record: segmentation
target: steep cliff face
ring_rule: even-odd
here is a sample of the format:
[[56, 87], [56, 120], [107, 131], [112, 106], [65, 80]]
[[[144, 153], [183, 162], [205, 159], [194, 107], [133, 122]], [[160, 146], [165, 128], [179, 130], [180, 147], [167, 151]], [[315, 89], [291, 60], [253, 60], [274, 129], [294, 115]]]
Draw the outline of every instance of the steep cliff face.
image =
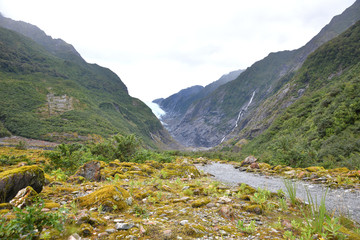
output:
[[[269, 114], [267, 109], [259, 108], [259, 105], [271, 97], [281, 99], [286, 92], [282, 94], [276, 92], [289, 81], [297, 70], [301, 67], [308, 55], [315, 51], [321, 45], [337, 36], [355, 23], [360, 17], [360, 1], [356, 1], [353, 5], [346, 10], [340, 15], [333, 18], [331, 22], [321, 30], [319, 34], [309, 41], [306, 45], [299, 49], [291, 51], [284, 51], [270, 54], [262, 60], [255, 63], [234, 80], [219, 87], [209, 95], [193, 103], [182, 117], [176, 122], [176, 126], [171, 126], [173, 136], [183, 144], [187, 146], [204, 147], [211, 147], [215, 146], [239, 133], [242, 129], [246, 130], [246, 136], [257, 134], [261, 132], [271, 124], [271, 118], [265, 122], [263, 121]], [[268, 103], [270, 110], [273, 103]], [[300, 98], [302, 93], [300, 90], [299, 96]], [[240, 112], [242, 117], [239, 119]]]

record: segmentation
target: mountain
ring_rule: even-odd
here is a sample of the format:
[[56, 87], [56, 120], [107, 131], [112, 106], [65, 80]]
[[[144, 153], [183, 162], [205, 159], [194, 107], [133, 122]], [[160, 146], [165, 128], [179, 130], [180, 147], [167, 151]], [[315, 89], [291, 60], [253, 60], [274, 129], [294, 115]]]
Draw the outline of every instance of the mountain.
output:
[[[237, 78], [244, 70], [236, 70], [224, 75], [219, 79], [204, 87], [198, 85], [187, 88], [180, 91], [172, 95], [167, 98], [162, 98], [154, 100], [153, 102], [158, 104], [165, 112], [166, 114], [160, 117], [162, 121], [169, 131], [171, 133], [177, 129], [172, 128], [178, 125], [182, 117], [186, 112], [190, 106], [200, 99], [210, 95], [214, 91], [219, 87]], [[180, 141], [183, 139], [179, 139]]]
[[281, 164], [302, 167], [318, 164], [327, 167], [345, 166], [351, 168], [360, 168], [360, 146], [360, 21], [339, 36], [322, 46], [309, 56], [302, 66], [294, 75], [289, 82], [274, 95], [258, 107], [258, 112], [263, 111], [272, 120], [268, 129], [259, 134], [247, 144], [241, 146], [241, 134], [230, 140], [227, 145], [240, 147], [244, 156], [250, 153], [255, 155], [263, 161], [275, 164]]
[[17, 22], [7, 18], [1, 17], [1, 22], [0, 33], [0, 130], [1, 136], [12, 134], [31, 138], [55, 141], [80, 141], [95, 138], [99, 135], [104, 137], [118, 133], [125, 134], [133, 133], [142, 138], [147, 145], [153, 147], [174, 143], [171, 137], [148, 107], [141, 101], [130, 96], [125, 85], [117, 75], [110, 70], [94, 64], [89, 64], [85, 62], [72, 46], [59, 39], [53, 39], [35, 26], [22, 22]]
[[[308, 56], [324, 43], [334, 38], [347, 29], [360, 19], [360, 1], [358, 0], [340, 15], [333, 18], [330, 23], [323, 28], [319, 33], [304, 46], [296, 50], [271, 53], [265, 58], [255, 63], [241, 74], [234, 80], [220, 86], [210, 94], [194, 102], [188, 107], [186, 112], [176, 121], [176, 125], [168, 126], [174, 138], [181, 142], [184, 146], [205, 147], [213, 147], [228, 140], [237, 135], [243, 130], [247, 130], [245, 137], [253, 137], [259, 134], [271, 125], [272, 119], [267, 119], [268, 121], [262, 122], [263, 118], [267, 118], [259, 110], [259, 106], [268, 99], [278, 93], [278, 90], [288, 82], [301, 67]], [[256, 112], [262, 116], [258, 118], [255, 124], [253, 117]], [[304, 91], [300, 91], [297, 98], [300, 98]], [[254, 125], [254, 129], [249, 129]], [[251, 126], [248, 124], [252, 122]]]
[[36, 42], [43, 47], [49, 52], [56, 56], [65, 60], [70, 60], [79, 63], [86, 63], [84, 59], [80, 55], [73, 46], [67, 43], [61, 39], [54, 39], [50, 36], [46, 35], [46, 33], [36, 26], [22, 21], [15, 21], [9, 18], [4, 17], [0, 12], [0, 26], [7, 29], [12, 30], [25, 36], [31, 39]]

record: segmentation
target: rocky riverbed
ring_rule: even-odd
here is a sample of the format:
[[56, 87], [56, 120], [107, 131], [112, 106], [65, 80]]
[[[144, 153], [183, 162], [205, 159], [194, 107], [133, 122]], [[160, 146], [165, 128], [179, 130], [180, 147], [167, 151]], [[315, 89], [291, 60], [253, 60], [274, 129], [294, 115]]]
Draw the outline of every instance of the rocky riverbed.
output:
[[[333, 222], [324, 223], [324, 226], [341, 227], [332, 233], [325, 229], [314, 233], [307, 206], [299, 201], [295, 204], [291, 203], [282, 192], [272, 193], [266, 190], [253, 188], [242, 181], [230, 185], [211, 179], [208, 174], [198, 171], [194, 164], [200, 164], [206, 166], [217, 166], [207, 159], [179, 157], [171, 163], [165, 163], [149, 160], [144, 163], [122, 162], [117, 160], [106, 162], [92, 160], [83, 165], [73, 175], [67, 175], [58, 169], [50, 171], [49, 161], [43, 154], [44, 150], [19, 150], [12, 148], [0, 148], [0, 186], [7, 186], [1, 189], [6, 195], [9, 186], [16, 190], [17, 184], [11, 179], [21, 179], [21, 173], [26, 179], [27, 187], [19, 191], [17, 196], [0, 204], [0, 239], [26, 238], [32, 234], [41, 239], [212, 239], [287, 239], [303, 237], [305, 230], [310, 232], [311, 239], [322, 239], [326, 235], [330, 239], [346, 238], [351, 239], [360, 239], [358, 224], [347, 219], [340, 218]], [[50, 220], [40, 228], [34, 223], [41, 218]], [[60, 223], [61, 231], [57, 230], [58, 226], [51, 223]], [[40, 204], [36, 202], [38, 198], [42, 199]], [[306, 219], [310, 220], [310, 225], [306, 223]], [[42, 188], [35, 187], [42, 183]], [[225, 169], [225, 175], [230, 173]], [[29, 172], [34, 170], [36, 174]]]
[[[326, 194], [326, 206], [328, 211], [334, 211], [340, 214], [348, 215], [359, 223], [360, 221], [360, 190], [356, 188], [345, 189], [344, 187], [335, 188], [329, 188], [327, 185], [323, 184], [321, 180], [326, 180], [317, 178], [316, 181], [321, 183], [316, 184], [308, 181], [304, 181], [297, 179], [293, 180], [297, 188], [297, 196], [305, 202], [308, 202], [308, 193], [310, 193], [313, 199], [319, 204], [322, 197]], [[230, 164], [212, 162], [214, 163], [203, 165], [198, 165], [197, 168], [212, 175], [217, 180], [233, 185], [237, 185], [243, 183], [245, 183], [255, 188], [260, 188], [267, 189], [273, 192], [275, 192], [281, 189], [286, 193], [286, 188], [284, 182], [284, 178], [277, 176], [270, 176], [258, 173], [240, 171]]]

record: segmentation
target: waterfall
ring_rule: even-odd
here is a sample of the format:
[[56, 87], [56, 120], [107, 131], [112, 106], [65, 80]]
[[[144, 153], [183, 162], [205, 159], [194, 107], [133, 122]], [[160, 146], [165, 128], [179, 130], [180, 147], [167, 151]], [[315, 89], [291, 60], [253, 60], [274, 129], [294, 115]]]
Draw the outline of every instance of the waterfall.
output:
[[255, 91], [253, 91], [252, 95], [250, 99], [250, 100], [246, 106], [241, 109], [238, 115], [237, 119], [235, 123], [235, 125], [232, 130], [228, 134], [223, 137], [220, 143], [220, 144], [225, 140], [228, 135], [229, 135], [238, 127], [238, 123], [241, 119], [244, 114], [245, 113], [252, 102], [255, 95]]

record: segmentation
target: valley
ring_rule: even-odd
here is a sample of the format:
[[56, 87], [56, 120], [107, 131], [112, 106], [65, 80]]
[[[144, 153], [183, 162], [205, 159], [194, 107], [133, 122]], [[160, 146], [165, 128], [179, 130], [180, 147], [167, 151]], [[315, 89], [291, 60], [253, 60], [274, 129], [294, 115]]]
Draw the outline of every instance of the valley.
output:
[[[334, 18], [315, 36], [301, 48], [270, 53], [247, 68], [229, 72], [210, 84], [189, 86], [166, 98], [159, 98], [148, 104], [130, 95], [127, 87], [120, 77], [108, 68], [86, 61], [72, 45], [61, 39], [54, 39], [35, 25], [10, 19], [0, 14], [0, 239], [65, 239], [69, 240], [94, 239], [157, 239], [161, 240], [184, 239], [307, 239], [360, 239], [360, 111], [360, 0], [357, 0], [342, 13]], [[201, 54], [215, 56], [219, 49], [207, 45], [189, 62], [200, 67]], [[149, 74], [139, 88], [146, 88], [145, 82], [152, 82], [149, 67], [136, 72]], [[170, 71], [165, 75], [170, 83], [178, 73]], [[185, 64], [186, 53], [174, 55]], [[142, 60], [152, 64], [152, 60], [146, 57]], [[124, 71], [132, 69], [123, 63]], [[120, 54], [114, 47], [114, 55]]]

